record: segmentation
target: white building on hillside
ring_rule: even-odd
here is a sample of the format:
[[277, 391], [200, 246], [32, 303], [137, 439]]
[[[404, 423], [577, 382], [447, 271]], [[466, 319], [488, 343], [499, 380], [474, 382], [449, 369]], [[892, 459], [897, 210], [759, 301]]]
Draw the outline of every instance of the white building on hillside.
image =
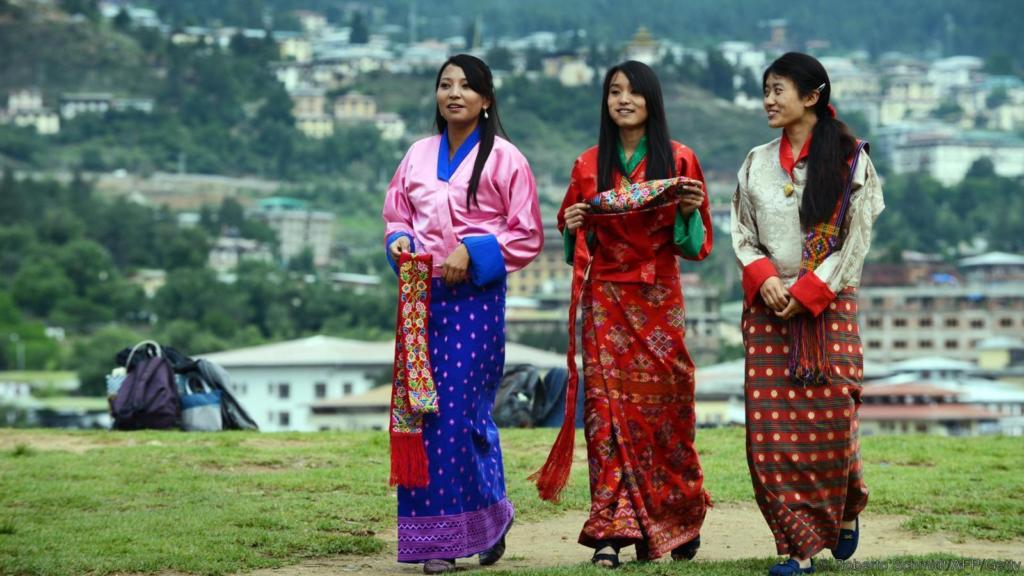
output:
[[919, 172], [928, 174], [946, 186], [956, 184], [964, 178], [975, 161], [984, 158], [991, 159], [996, 175], [1012, 178], [1024, 176], [1024, 141], [1009, 134], [993, 132], [971, 131], [951, 133], [926, 133], [910, 134], [895, 144], [890, 153], [893, 172], [898, 174]]
[[953, 88], [966, 86], [975, 81], [984, 68], [984, 60], [975, 56], [955, 56], [931, 62], [927, 74], [928, 78], [935, 86], [939, 94], [949, 93]]
[[60, 127], [60, 119], [58, 115], [44, 106], [41, 92], [37, 89], [31, 88], [14, 91], [8, 94], [6, 110], [0, 109], [0, 124], [13, 124], [17, 126], [34, 128], [37, 133], [46, 135], [59, 133]]
[[330, 263], [331, 249], [333, 239], [334, 213], [310, 210], [306, 202], [296, 199], [280, 197], [271, 197], [260, 200], [257, 211], [252, 215], [263, 221], [276, 232], [280, 243], [280, 256], [286, 262], [300, 255], [308, 248], [312, 253], [314, 266], [323, 267]]
[[[314, 423], [312, 407], [330, 400], [343, 400], [365, 394], [377, 386], [389, 384], [392, 378], [394, 351], [394, 340], [373, 342], [343, 339], [325, 336], [316, 336], [302, 339], [202, 355], [201, 357], [223, 366], [231, 375], [230, 390], [264, 431], [314, 431], [324, 426]], [[564, 356], [512, 343], [506, 343], [506, 365], [531, 364], [543, 369], [566, 365]]]

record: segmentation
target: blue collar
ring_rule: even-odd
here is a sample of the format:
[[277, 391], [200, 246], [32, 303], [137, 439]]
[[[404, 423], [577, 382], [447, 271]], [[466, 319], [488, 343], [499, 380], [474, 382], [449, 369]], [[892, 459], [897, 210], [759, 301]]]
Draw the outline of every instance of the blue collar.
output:
[[480, 141], [480, 128], [479, 124], [460, 146], [450, 161], [448, 156], [449, 146], [447, 127], [442, 133], [441, 141], [438, 154], [437, 167], [437, 179], [447, 182], [470, 152]]

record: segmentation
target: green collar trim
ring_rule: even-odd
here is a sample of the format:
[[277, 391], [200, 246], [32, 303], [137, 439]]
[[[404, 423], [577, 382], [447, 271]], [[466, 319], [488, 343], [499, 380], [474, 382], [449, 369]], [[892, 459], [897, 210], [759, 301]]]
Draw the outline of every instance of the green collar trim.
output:
[[632, 156], [628, 160], [625, 156], [625, 152], [621, 140], [617, 141], [617, 150], [621, 164], [625, 170], [625, 176], [628, 181], [631, 175], [635, 169], [647, 154], [648, 150], [646, 133], [640, 140]]

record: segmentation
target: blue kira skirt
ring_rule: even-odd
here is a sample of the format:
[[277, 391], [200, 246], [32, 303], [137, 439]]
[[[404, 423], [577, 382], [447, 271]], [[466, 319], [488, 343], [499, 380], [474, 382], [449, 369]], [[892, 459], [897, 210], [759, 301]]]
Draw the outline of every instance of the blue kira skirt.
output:
[[429, 325], [431, 367], [438, 395], [439, 413], [424, 416], [423, 439], [429, 462], [429, 487], [412, 489], [398, 487], [398, 562], [415, 563], [437, 558], [449, 559], [473, 556], [489, 549], [499, 541], [512, 523], [514, 511], [506, 496], [503, 465], [498, 430], [491, 413], [504, 367], [505, 345], [504, 323], [506, 286], [504, 280], [482, 288], [467, 281], [452, 287], [437, 278], [432, 280]]

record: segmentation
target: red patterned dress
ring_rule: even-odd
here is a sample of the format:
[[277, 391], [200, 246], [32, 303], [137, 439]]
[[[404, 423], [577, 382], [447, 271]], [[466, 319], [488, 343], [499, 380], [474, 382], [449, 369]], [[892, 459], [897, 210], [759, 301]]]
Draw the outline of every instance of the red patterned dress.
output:
[[[703, 475], [695, 448], [694, 365], [684, 345], [685, 315], [677, 255], [696, 260], [706, 258], [712, 247], [710, 210], [706, 198], [695, 227], [703, 229], [692, 254], [682, 253], [674, 241], [677, 203], [623, 214], [589, 215], [585, 225], [594, 237], [592, 265], [581, 296], [583, 323], [582, 343], [585, 391], [585, 431], [590, 471], [591, 511], [578, 540], [591, 548], [606, 540], [646, 544], [650, 558], [657, 558], [698, 536], [711, 499], [703, 486]], [[597, 147], [585, 151], [575, 162], [571, 182], [558, 217], [560, 228], [564, 228], [564, 209], [577, 202], [590, 202], [597, 193]], [[672, 142], [677, 174], [704, 181], [697, 157], [688, 147]], [[631, 182], [644, 181], [647, 162], [645, 157], [628, 175]], [[615, 174], [616, 188], [623, 176]]]

